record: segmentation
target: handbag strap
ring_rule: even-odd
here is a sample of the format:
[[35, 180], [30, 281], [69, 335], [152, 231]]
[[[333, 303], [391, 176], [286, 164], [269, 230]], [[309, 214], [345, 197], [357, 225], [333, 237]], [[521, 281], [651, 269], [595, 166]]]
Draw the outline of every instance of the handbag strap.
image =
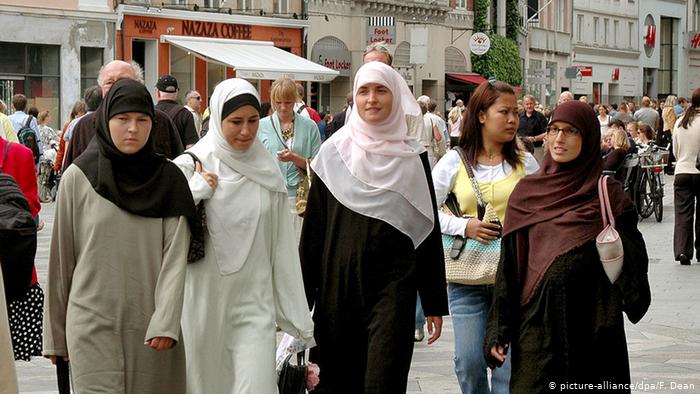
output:
[[202, 163], [200, 159], [193, 153], [189, 151], [185, 151], [182, 153], [189, 155], [193, 160], [195, 171], [196, 173], [196, 165], [198, 162], [201, 166]]
[[600, 201], [602, 219], [604, 228], [608, 226], [608, 222], [614, 229], [616, 226], [615, 220], [609, 199], [608, 188], [607, 183], [609, 176], [605, 175], [599, 179], [598, 188], [599, 199]]
[[482, 195], [481, 190], [475, 178], [473, 170], [471, 164], [467, 161], [466, 156], [462, 148], [458, 146], [453, 148], [457, 151], [466, 170], [476, 197], [477, 203], [477, 215], [480, 221], [483, 217], [485, 212], [486, 203], [485, 203]]

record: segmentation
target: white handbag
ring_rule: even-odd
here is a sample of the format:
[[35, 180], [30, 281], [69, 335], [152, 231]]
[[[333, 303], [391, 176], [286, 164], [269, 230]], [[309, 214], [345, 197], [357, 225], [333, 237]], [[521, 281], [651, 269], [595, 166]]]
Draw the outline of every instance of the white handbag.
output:
[[621, 273], [624, 259], [624, 251], [622, 242], [618, 233], [615, 228], [615, 220], [610, 203], [608, 194], [607, 181], [609, 177], [607, 175], [600, 178], [598, 184], [598, 189], [603, 225], [603, 230], [596, 236], [596, 247], [605, 272], [611, 283], [615, 282]]

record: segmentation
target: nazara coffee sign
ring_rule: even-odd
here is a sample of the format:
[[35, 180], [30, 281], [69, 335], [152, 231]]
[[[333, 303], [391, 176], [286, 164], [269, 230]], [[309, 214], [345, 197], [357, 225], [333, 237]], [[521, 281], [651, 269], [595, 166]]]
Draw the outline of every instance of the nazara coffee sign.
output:
[[247, 25], [230, 24], [200, 21], [184, 20], [182, 22], [182, 29], [183, 35], [215, 38], [238, 39], [251, 39], [251, 26]]

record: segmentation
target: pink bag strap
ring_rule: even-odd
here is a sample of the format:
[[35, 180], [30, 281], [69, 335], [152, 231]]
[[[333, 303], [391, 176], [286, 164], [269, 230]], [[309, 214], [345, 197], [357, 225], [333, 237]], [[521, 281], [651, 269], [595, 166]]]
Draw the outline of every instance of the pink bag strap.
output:
[[616, 226], [615, 219], [612, 210], [609, 199], [607, 181], [609, 177], [607, 174], [599, 179], [598, 186], [598, 191], [601, 210], [602, 219], [604, 228], [608, 226], [608, 221], [613, 228], [617, 227]]

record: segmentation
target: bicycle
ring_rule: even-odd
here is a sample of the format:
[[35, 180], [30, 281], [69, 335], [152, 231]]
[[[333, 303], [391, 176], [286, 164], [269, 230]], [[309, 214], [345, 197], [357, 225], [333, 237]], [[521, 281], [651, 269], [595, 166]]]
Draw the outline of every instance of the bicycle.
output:
[[652, 145], [645, 150], [638, 153], [639, 163], [639, 178], [637, 182], [635, 201], [638, 212], [642, 219], [650, 217], [653, 212], [658, 223], [663, 220], [664, 168], [668, 161], [669, 152], [667, 148]]

